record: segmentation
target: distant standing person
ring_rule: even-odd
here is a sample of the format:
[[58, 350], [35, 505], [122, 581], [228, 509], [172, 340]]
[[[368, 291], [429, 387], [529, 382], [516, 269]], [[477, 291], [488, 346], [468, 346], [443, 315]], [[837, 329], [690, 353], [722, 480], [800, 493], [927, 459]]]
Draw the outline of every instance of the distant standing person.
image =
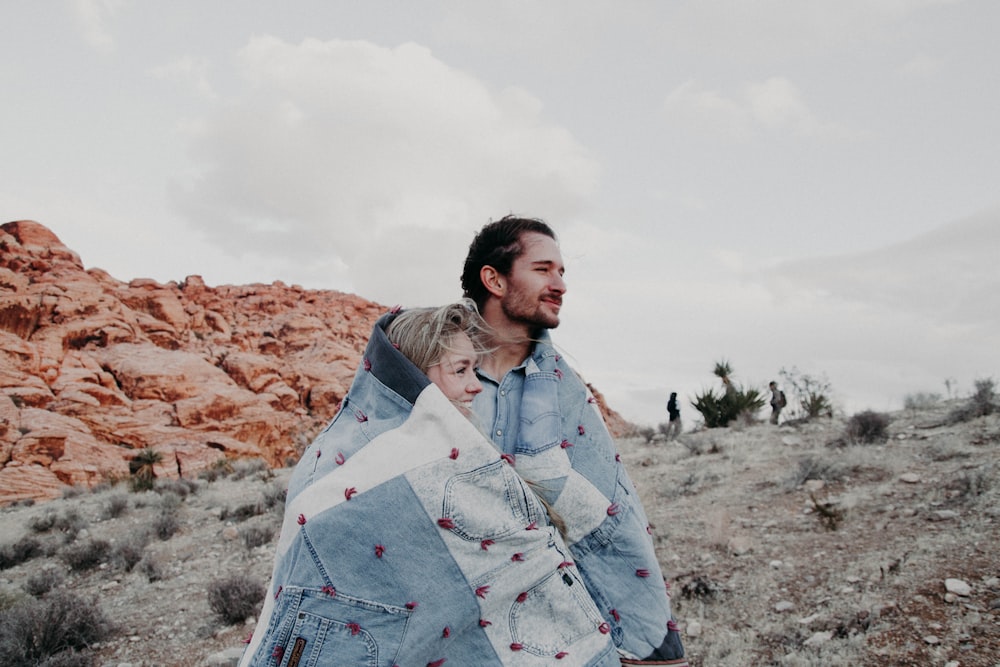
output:
[[669, 417], [667, 436], [668, 441], [678, 437], [682, 430], [682, 423], [680, 417], [680, 410], [678, 405], [676, 392], [672, 392], [667, 403], [667, 409]]
[[779, 389], [775, 381], [771, 381], [769, 384], [769, 388], [771, 392], [771, 398], [770, 403], [772, 411], [769, 423], [777, 425], [781, 411], [786, 404], [786, 399], [783, 391]]

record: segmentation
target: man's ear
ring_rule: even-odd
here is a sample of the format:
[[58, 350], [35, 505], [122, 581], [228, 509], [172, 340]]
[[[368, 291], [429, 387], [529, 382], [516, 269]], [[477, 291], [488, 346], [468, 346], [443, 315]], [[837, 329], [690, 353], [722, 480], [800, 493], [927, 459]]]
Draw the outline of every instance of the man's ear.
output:
[[480, 279], [487, 291], [492, 295], [499, 298], [504, 295], [504, 277], [492, 266], [486, 265], [481, 268], [480, 273]]

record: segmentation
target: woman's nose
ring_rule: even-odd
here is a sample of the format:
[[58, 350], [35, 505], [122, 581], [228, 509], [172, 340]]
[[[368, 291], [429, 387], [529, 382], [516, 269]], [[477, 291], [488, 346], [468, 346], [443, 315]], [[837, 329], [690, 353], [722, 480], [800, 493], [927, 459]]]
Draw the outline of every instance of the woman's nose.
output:
[[472, 394], [477, 394], [481, 392], [483, 388], [481, 382], [478, 377], [474, 376], [466, 388], [466, 392]]

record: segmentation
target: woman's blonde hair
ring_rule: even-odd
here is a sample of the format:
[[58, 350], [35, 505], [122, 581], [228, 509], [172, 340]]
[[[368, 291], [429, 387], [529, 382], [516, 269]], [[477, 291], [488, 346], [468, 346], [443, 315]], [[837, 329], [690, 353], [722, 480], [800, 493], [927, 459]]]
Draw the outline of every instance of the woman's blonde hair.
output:
[[481, 358], [489, 352], [489, 336], [486, 324], [479, 314], [474, 302], [469, 298], [458, 302], [439, 307], [408, 309], [396, 316], [386, 330], [389, 340], [424, 373], [431, 367], [439, 363], [445, 353], [452, 349], [454, 337], [460, 333], [465, 333], [471, 341], [477, 357]]

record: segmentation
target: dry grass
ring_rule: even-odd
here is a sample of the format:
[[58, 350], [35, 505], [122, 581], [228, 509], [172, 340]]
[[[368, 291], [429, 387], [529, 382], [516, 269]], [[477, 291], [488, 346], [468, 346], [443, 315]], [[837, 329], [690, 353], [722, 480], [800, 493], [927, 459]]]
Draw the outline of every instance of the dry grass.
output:
[[[1000, 479], [1000, 415], [993, 414], [954, 424], [947, 419], [960, 402], [943, 400], [924, 410], [909, 409], [891, 415], [886, 442], [854, 445], [844, 439], [847, 420], [826, 419], [792, 426], [751, 425], [684, 435], [670, 443], [640, 437], [619, 441], [622, 457], [645, 502], [691, 663], [697, 667], [884, 665], [994, 667], [1000, 663]], [[7, 557], [0, 582], [0, 599], [23, 600], [58, 588], [95, 601], [118, 631], [94, 648], [95, 664], [200, 665], [208, 654], [240, 646], [253, 624], [226, 624], [213, 609], [209, 594], [213, 583], [241, 574], [263, 583], [269, 579], [288, 469], [264, 474], [250, 466], [237, 474], [220, 473], [181, 494], [177, 485], [120, 499], [121, 488], [0, 511], [0, 553]], [[61, 556], [69, 546], [104, 539], [112, 546], [104, 561], [92, 569], [73, 571]], [[177, 520], [176, 532], [163, 541], [156, 539], [155, 522], [164, 511]], [[973, 588], [970, 597], [946, 596], [945, 578], [963, 579]], [[817, 502], [841, 516], [834, 531], [824, 524]]]

